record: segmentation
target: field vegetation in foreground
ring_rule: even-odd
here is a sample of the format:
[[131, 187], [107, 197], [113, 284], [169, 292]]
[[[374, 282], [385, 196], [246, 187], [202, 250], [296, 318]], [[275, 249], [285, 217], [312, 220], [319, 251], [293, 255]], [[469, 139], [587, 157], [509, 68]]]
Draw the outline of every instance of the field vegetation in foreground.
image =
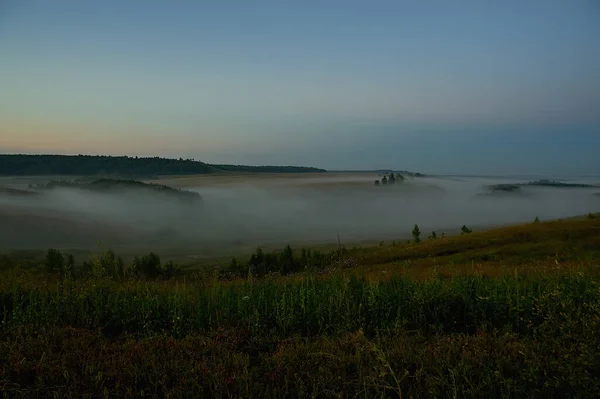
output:
[[52, 249], [42, 263], [7, 255], [1, 259], [0, 300], [0, 390], [4, 397], [400, 397], [594, 397], [600, 396], [600, 220], [591, 216], [586, 219], [538, 223], [465, 234], [445, 238], [423, 232], [419, 243], [385, 243], [369, 248], [338, 249], [317, 256], [289, 248], [275, 254], [258, 251], [247, 259], [238, 259], [221, 268], [186, 271], [170, 263], [163, 266], [157, 256], [147, 255], [127, 265], [109, 250], [82, 264]]

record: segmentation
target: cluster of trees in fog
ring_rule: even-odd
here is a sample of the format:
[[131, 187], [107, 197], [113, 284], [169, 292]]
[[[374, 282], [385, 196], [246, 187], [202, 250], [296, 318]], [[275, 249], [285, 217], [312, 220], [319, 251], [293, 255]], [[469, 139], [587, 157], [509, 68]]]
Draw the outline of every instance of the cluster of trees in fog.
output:
[[[182, 273], [182, 268], [171, 261], [162, 264], [160, 257], [154, 253], [139, 257], [135, 257], [132, 262], [126, 263], [111, 250], [105, 250], [78, 264], [72, 254], [64, 253], [57, 249], [49, 249], [43, 261], [28, 265], [28, 267], [43, 266], [47, 273], [51, 275], [56, 275], [66, 279], [107, 278], [116, 280], [131, 279], [142, 279], [146, 280], [163, 279], [170, 279]], [[296, 253], [288, 244], [282, 251], [265, 252], [260, 247], [245, 261], [232, 258], [231, 263], [224, 268], [218, 270], [218, 276], [222, 279], [228, 279], [252, 276], [257, 277], [262, 277], [273, 274], [287, 275], [307, 270], [323, 271], [330, 265], [342, 259], [349, 251], [343, 246], [329, 252], [324, 252], [304, 248]], [[0, 269], [13, 267], [14, 263], [8, 255], [3, 255], [0, 259]]]
[[232, 165], [212, 165], [191, 159], [173, 159], [157, 157], [100, 156], [82, 155], [73, 156], [63, 155], [0, 155], [0, 174], [10, 176], [59, 175], [97, 175], [143, 177], [152, 177], [162, 175], [179, 175], [202, 174], [225, 172], [265, 173], [295, 173], [326, 172], [322, 169], [293, 166], [254, 166]]
[[388, 175], [390, 176], [384, 175], [384, 177], [380, 180], [376, 180], [375, 183], [376, 186], [382, 185], [386, 185], [390, 184], [391, 185], [404, 182], [405, 178], [405, 177], [400, 174], [394, 174], [393, 172]]
[[348, 252], [346, 248], [342, 246], [335, 250], [330, 252], [324, 252], [303, 248], [299, 255], [295, 255], [291, 247], [288, 245], [280, 252], [265, 252], [259, 247], [253, 255], [245, 262], [239, 261], [235, 258], [233, 258], [228, 268], [221, 270], [221, 277], [241, 277], [249, 275], [261, 277], [274, 273], [286, 275], [309, 269], [315, 270], [322, 269], [338, 260]]
[[85, 261], [77, 269], [74, 256], [70, 254], [63, 254], [60, 250], [54, 249], [49, 249], [46, 254], [44, 265], [48, 274], [57, 274], [64, 278], [87, 277], [106, 277], [114, 279], [136, 278], [151, 279], [169, 279], [180, 273], [181, 269], [171, 261], [163, 265], [159, 256], [153, 253], [142, 257], [135, 257], [132, 263], [126, 265], [121, 257], [117, 256], [112, 250], [105, 251]]

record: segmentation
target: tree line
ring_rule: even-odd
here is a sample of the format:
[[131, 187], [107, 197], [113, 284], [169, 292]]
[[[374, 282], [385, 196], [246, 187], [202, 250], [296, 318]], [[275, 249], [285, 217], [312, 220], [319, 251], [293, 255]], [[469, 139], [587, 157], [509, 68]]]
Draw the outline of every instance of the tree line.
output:
[[232, 165], [212, 165], [192, 159], [175, 159], [156, 157], [104, 156], [88, 155], [48, 155], [0, 154], [0, 175], [21, 176], [44, 175], [96, 175], [140, 177], [152, 177], [162, 175], [177, 175], [204, 174], [225, 172], [272, 173], [293, 173], [326, 172], [322, 169], [293, 166], [254, 166]]
[[262, 277], [275, 273], [282, 275], [286, 275], [308, 270], [312, 270], [319, 271], [340, 259], [349, 252], [345, 247], [341, 246], [333, 251], [325, 252], [303, 248], [297, 253], [288, 245], [281, 251], [265, 252], [259, 247], [253, 255], [246, 261], [239, 260], [234, 257], [228, 267], [221, 269], [219, 273], [220, 277], [225, 279], [249, 276]]
[[326, 172], [326, 170], [313, 167], [293, 166], [258, 166], [236, 165], [215, 164], [210, 166], [212, 166], [221, 171], [233, 172], [254, 173], [322, 173]]
[[[116, 280], [132, 279], [139, 280], [166, 280], [183, 275], [182, 267], [170, 261], [162, 262], [160, 257], [153, 252], [141, 257], [135, 257], [131, 262], [126, 262], [112, 250], [103, 250], [82, 262], [77, 262], [72, 254], [63, 252], [59, 249], [51, 248], [46, 253], [44, 258], [41, 262], [34, 260], [27, 262], [27, 267], [42, 266], [48, 274], [70, 279], [105, 278]], [[328, 266], [342, 260], [350, 251], [343, 246], [328, 252], [303, 248], [298, 251], [293, 250], [288, 244], [282, 251], [264, 251], [259, 247], [245, 260], [233, 257], [230, 263], [216, 269], [216, 276], [222, 280], [229, 280], [239, 278], [255, 277], [259, 278], [274, 274], [287, 275], [310, 270], [318, 272], [326, 271]], [[0, 270], [9, 269], [16, 265], [16, 261], [6, 254], [0, 255]]]
[[70, 278], [105, 277], [119, 280], [131, 278], [138, 279], [169, 279], [181, 273], [181, 267], [170, 261], [162, 264], [160, 257], [153, 253], [141, 257], [135, 257], [132, 263], [127, 264], [111, 250], [104, 251], [88, 260], [83, 261], [79, 267], [76, 267], [76, 262], [73, 254], [63, 254], [59, 249], [49, 249], [43, 262], [46, 270], [49, 274], [57, 274], [64, 278]]

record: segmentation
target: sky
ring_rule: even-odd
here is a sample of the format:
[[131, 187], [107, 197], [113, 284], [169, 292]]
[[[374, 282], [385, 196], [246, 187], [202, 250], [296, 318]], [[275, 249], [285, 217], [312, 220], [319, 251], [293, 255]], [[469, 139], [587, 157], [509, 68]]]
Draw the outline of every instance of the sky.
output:
[[299, 1], [160, 1], [0, 0], [0, 152], [17, 153], [105, 154], [194, 158], [211, 163], [310, 165], [330, 169], [403, 169], [442, 174], [521, 174], [600, 175], [600, 2], [594, 0], [548, 1], [359, 1], [355, 0]]

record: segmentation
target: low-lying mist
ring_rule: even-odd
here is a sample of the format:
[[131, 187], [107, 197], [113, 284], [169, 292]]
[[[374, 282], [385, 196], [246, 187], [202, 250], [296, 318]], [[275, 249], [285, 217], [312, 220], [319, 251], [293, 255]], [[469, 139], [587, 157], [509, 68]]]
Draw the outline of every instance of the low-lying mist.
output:
[[337, 174], [286, 178], [279, 177], [236, 179], [232, 184], [210, 184], [210, 178], [198, 178], [198, 186], [188, 186], [184, 189], [198, 192], [204, 198], [201, 204], [183, 204], [153, 193], [130, 191], [103, 193], [67, 188], [54, 189], [27, 196], [0, 196], [0, 250], [31, 248], [44, 249], [49, 247], [95, 249], [100, 245], [131, 253], [151, 250], [179, 256], [205, 256], [245, 250], [251, 247], [289, 244], [302, 245], [337, 242], [338, 237], [345, 244], [360, 242], [408, 238], [414, 224], [418, 224], [425, 237], [432, 231], [458, 233], [463, 224], [476, 229], [505, 224], [560, 218], [600, 211], [600, 197], [596, 195], [598, 188], [567, 188], [525, 186], [514, 192], [491, 191], [488, 185], [520, 182], [514, 179], [447, 177], [408, 178], [402, 183], [376, 187], [373, 182], [379, 177], [374, 174]]

